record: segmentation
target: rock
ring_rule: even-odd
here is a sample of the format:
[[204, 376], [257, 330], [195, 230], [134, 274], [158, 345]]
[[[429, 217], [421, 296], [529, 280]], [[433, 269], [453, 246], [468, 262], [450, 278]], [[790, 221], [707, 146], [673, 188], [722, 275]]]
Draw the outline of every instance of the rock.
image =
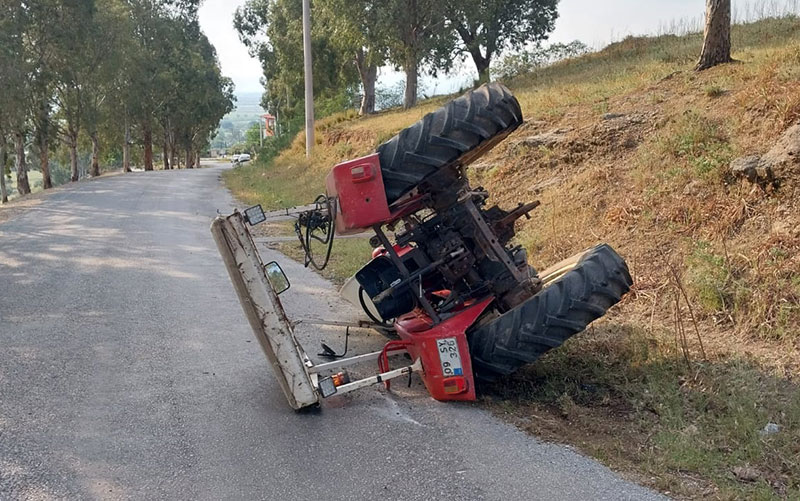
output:
[[754, 482], [758, 480], [761, 475], [759, 471], [752, 467], [748, 466], [739, 466], [733, 468], [732, 471], [736, 478], [739, 480], [747, 482]]
[[785, 131], [774, 146], [762, 157], [762, 164], [775, 178], [779, 179], [787, 177], [793, 173], [800, 173], [800, 124], [796, 124]]
[[758, 175], [757, 170], [762, 158], [757, 155], [752, 155], [750, 156], [741, 157], [732, 161], [730, 165], [731, 173], [736, 176], [745, 178], [752, 183], [758, 182]]
[[525, 128], [528, 129], [528, 128], [533, 129], [542, 129], [548, 126], [548, 122], [539, 120], [534, 120], [536, 121], [529, 121], [525, 123]]
[[625, 114], [617, 113], [607, 113], [603, 115], [602, 114], [602, 119], [605, 120], [611, 120], [623, 117], [625, 116]]
[[775, 434], [780, 431], [780, 425], [770, 422], [765, 425], [765, 427], [759, 431], [760, 436], [765, 436]]
[[551, 147], [565, 140], [566, 138], [567, 129], [557, 129], [552, 131], [527, 137], [519, 140], [512, 145], [516, 149], [522, 146], [530, 148]]

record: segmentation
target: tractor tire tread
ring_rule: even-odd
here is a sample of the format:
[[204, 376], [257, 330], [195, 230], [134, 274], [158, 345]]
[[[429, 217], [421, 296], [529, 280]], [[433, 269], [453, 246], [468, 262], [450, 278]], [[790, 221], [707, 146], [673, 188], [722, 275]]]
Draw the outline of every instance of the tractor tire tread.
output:
[[388, 204], [392, 203], [415, 188], [429, 176], [444, 167], [458, 163], [465, 164], [475, 158], [464, 158], [467, 154], [501, 134], [506, 135], [517, 128], [523, 121], [520, 105], [508, 89], [499, 83], [490, 83], [482, 86], [463, 95], [431, 113], [377, 147]]
[[586, 252], [575, 267], [537, 294], [513, 309], [485, 323], [479, 324], [467, 334], [476, 378], [482, 381], [493, 381], [499, 377], [513, 373], [521, 367], [534, 361], [551, 349], [561, 346], [567, 339], [582, 331], [593, 321], [602, 316], [628, 292], [633, 282], [624, 260], [608, 245], [602, 243]]

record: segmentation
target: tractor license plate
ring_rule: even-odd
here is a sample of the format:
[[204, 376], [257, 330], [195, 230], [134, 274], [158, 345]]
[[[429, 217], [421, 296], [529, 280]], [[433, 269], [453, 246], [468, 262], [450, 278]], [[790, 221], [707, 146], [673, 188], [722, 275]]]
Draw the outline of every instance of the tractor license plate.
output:
[[463, 372], [457, 339], [453, 337], [454, 338], [445, 338], [437, 339], [437, 346], [441, 363], [442, 371], [443, 376], [447, 377], [454, 376], [462, 376]]

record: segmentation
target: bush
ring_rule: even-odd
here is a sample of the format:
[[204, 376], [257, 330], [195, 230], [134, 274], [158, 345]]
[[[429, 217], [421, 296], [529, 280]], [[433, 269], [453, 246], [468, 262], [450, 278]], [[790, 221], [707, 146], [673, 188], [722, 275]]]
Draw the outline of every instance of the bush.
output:
[[549, 65], [559, 61], [576, 57], [589, 53], [591, 49], [581, 41], [576, 40], [567, 44], [559, 43], [544, 47], [538, 45], [530, 50], [507, 56], [500, 60], [494, 67], [492, 72], [495, 77], [501, 79], [510, 79]]

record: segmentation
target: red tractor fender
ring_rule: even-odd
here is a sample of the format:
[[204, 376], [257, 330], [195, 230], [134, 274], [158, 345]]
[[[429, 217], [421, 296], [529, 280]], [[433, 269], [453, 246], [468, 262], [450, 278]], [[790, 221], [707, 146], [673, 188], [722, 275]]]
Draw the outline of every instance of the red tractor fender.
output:
[[455, 314], [436, 325], [421, 309], [417, 309], [396, 319], [395, 326], [397, 333], [407, 344], [406, 349], [414, 359], [421, 359], [423, 368], [422, 377], [424, 384], [434, 399], [442, 401], [451, 400], [471, 401], [475, 399], [475, 386], [466, 331], [480, 316], [493, 301], [494, 297], [490, 297], [466, 306]]

